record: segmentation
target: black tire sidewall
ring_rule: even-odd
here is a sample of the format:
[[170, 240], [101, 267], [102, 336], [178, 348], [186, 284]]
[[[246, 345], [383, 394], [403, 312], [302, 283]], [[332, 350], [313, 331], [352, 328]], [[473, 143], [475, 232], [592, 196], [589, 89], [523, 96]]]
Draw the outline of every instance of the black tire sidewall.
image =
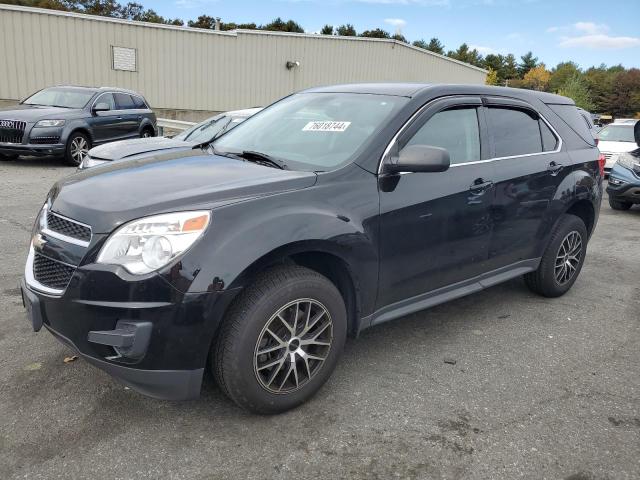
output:
[[612, 209], [617, 210], [628, 210], [632, 207], [632, 203], [619, 200], [609, 197], [609, 204]]
[[[545, 252], [540, 265], [540, 279], [542, 283], [541, 287], [545, 290], [546, 295], [554, 297], [563, 295], [571, 288], [577, 279], [580, 273], [585, 260], [588, 240], [588, 234], [584, 222], [579, 218], [573, 215], [565, 214], [561, 218], [554, 232], [552, 239]], [[579, 263], [573, 276], [567, 283], [560, 285], [555, 278], [555, 264], [559, 249], [566, 236], [572, 231], [576, 231], [580, 235], [582, 242], [582, 254]]]
[[81, 162], [77, 163], [71, 154], [71, 146], [74, 139], [78, 137], [82, 137], [86, 140], [88, 145], [88, 149], [91, 149], [91, 139], [85, 134], [81, 132], [73, 132], [68, 138], [65, 150], [65, 154], [64, 159], [67, 164], [71, 166], [79, 166]]
[[[346, 340], [347, 330], [347, 322], [345, 306], [339, 291], [327, 280], [315, 274], [306, 278], [293, 278], [264, 295], [259, 301], [243, 312], [243, 319], [230, 351], [226, 352], [227, 361], [233, 360], [233, 367], [225, 369], [224, 382], [228, 393], [236, 402], [252, 411], [265, 414], [283, 412], [304, 403], [325, 383], [333, 371], [340, 357]], [[331, 349], [319, 372], [297, 391], [285, 394], [271, 393], [262, 387], [255, 376], [253, 360], [257, 340], [266, 323], [277, 310], [291, 301], [303, 298], [309, 298], [324, 304], [332, 318], [333, 338]]]

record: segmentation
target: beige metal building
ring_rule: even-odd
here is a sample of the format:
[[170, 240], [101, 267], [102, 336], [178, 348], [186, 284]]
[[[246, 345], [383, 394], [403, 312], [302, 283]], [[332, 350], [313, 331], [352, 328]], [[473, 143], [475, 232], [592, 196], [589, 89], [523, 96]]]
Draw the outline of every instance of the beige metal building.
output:
[[386, 40], [243, 30], [223, 32], [138, 22], [9, 5], [0, 5], [0, 100], [16, 101], [45, 86], [63, 84], [125, 87], [141, 92], [155, 109], [201, 111], [219, 111], [265, 105], [289, 93], [309, 87], [336, 83], [398, 81], [466, 83], [484, 83], [487, 71], [393, 40]]

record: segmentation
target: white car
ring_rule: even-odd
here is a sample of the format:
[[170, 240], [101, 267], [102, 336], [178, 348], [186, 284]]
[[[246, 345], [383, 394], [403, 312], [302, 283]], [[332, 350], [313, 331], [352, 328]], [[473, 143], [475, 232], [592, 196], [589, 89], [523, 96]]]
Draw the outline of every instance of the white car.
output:
[[617, 121], [606, 126], [598, 134], [599, 142], [598, 147], [602, 154], [604, 154], [606, 160], [605, 167], [606, 176], [618, 159], [619, 154], [629, 152], [638, 148], [634, 137], [634, 126], [637, 121], [634, 122], [625, 120], [621, 122]]
[[208, 119], [171, 138], [163, 137], [153, 137], [119, 141], [95, 147], [90, 150], [78, 168], [82, 170], [115, 161], [130, 159], [136, 159], [146, 156], [180, 150], [189, 150], [200, 144], [212, 141], [224, 133], [230, 130], [262, 109], [260, 107], [222, 113]]

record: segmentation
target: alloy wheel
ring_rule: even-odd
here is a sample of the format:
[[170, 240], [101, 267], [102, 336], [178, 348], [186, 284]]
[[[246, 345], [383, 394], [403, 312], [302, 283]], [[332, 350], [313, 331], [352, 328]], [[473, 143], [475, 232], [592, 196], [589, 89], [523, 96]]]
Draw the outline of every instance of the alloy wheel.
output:
[[89, 148], [88, 141], [83, 137], [79, 136], [74, 138], [73, 139], [71, 145], [71, 155], [74, 160], [77, 164], [81, 163], [88, 152]]
[[572, 279], [576, 273], [582, 256], [582, 236], [576, 231], [570, 231], [565, 237], [561, 244], [556, 257], [554, 273], [556, 281], [559, 285], [564, 285]]
[[331, 317], [326, 307], [316, 300], [305, 298], [295, 300], [280, 308], [269, 320], [258, 337], [254, 354], [254, 369], [256, 377], [262, 387], [272, 393], [283, 394], [294, 392], [310, 381], [320, 370], [330, 351], [333, 338], [333, 326]]

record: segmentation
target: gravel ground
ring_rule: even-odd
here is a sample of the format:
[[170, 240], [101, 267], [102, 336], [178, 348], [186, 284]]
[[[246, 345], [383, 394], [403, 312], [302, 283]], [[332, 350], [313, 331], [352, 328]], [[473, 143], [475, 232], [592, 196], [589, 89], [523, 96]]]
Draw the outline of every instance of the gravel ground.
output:
[[71, 352], [44, 330], [35, 335], [26, 321], [17, 285], [23, 269], [31, 224], [53, 181], [74, 171], [53, 160], [23, 160], [0, 164], [0, 246], [3, 259], [0, 278], [0, 478], [137, 478], [199, 479], [203, 478], [254, 479], [314, 478], [384, 479], [393, 478], [518, 478], [579, 480], [640, 478], [640, 248], [640, 207], [627, 212], [613, 212], [605, 201], [582, 274], [573, 289], [561, 299], [549, 300], [531, 294], [520, 279], [364, 332], [359, 340], [349, 342], [342, 360], [332, 378], [314, 399], [293, 412], [273, 417], [258, 417], [237, 409], [209, 380], [199, 400], [181, 403], [151, 400], [119, 385], [106, 374], [81, 361], [62, 362]]

